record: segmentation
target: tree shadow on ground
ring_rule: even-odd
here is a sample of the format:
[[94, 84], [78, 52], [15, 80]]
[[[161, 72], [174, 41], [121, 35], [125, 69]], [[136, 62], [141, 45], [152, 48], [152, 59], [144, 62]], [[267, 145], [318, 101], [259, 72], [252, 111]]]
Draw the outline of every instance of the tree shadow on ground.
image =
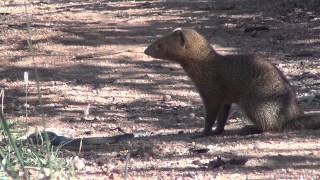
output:
[[[99, 89], [107, 86], [124, 88], [138, 91], [140, 93], [161, 95], [163, 93], [158, 90], [157, 86], [162, 85], [166, 85], [183, 84], [174, 86], [176, 90], [183, 89], [193, 89], [189, 81], [181, 80], [154, 79], [150, 84], [141, 84], [132, 82], [124, 82], [121, 80], [140, 80], [144, 78], [151, 78], [145, 75], [159, 74], [164, 72], [156, 72], [160, 69], [164, 69], [163, 64], [159, 61], [154, 61], [149, 63], [141, 62], [135, 63], [132, 67], [138, 69], [137, 71], [126, 71], [115, 74], [112, 78], [106, 77], [102, 77], [103, 74], [108, 75], [112, 68], [86, 65], [81, 64], [66, 68], [37, 68], [40, 79], [40, 84], [44, 84], [41, 93], [43, 97], [50, 96], [53, 89], [59, 88], [60, 82], [64, 82], [62, 85], [88, 86], [93, 89]], [[114, 102], [103, 104], [98, 104], [92, 103], [90, 114], [94, 116], [106, 117], [105, 120], [100, 120], [100, 122], [109, 122], [116, 116], [117, 112], [125, 112], [128, 122], [141, 123], [150, 123], [157, 127], [163, 128], [176, 127], [187, 119], [187, 117], [177, 118], [182, 114], [187, 115], [192, 112], [198, 115], [203, 115], [199, 102], [195, 102], [195, 106], [173, 106], [169, 105], [164, 101], [154, 101], [146, 99], [139, 99], [128, 103], [120, 103]], [[63, 102], [58, 102], [54, 101], [49, 98], [42, 98], [43, 110], [48, 118], [68, 114], [62, 120], [69, 122], [77, 123], [77, 117], [83, 116], [83, 110], [67, 110], [66, 107], [79, 106], [85, 108], [89, 102], [80, 102], [66, 98]], [[16, 90], [8, 89], [5, 103], [10, 101], [10, 105], [6, 106], [5, 111], [9, 113], [24, 114], [23, 106], [25, 102], [26, 90], [22, 86], [21, 89], [17, 88]], [[12, 82], [21, 80], [24, 71], [30, 73], [29, 79], [36, 79], [34, 73], [33, 68], [28, 68], [6, 67], [0, 73], [1, 76]], [[29, 98], [32, 97], [37, 97], [37, 92], [29, 93], [28, 94], [29, 99], [28, 104], [30, 105], [29, 112], [29, 117], [37, 115], [39, 110], [39, 102], [37, 98]], [[171, 72], [171, 76], [183, 75], [182, 71], [172, 72], [169, 67], [164, 73]], [[173, 99], [185, 102], [191, 101], [185, 96], [177, 96]], [[187, 121], [191, 123], [182, 125], [186, 127], [193, 127], [196, 123], [199, 127], [199, 122]], [[119, 60], [119, 63], [132, 63], [128, 60]], [[34, 81], [28, 88], [36, 88]], [[170, 90], [170, 88], [166, 89], [162, 89], [163, 91]], [[89, 123], [93, 123], [95, 121], [86, 121]], [[148, 74], [143, 70], [148, 69]], [[80, 123], [85, 123], [85, 121], [80, 121]], [[17, 90], [20, 90], [18, 94]]]
[[[169, 31], [173, 28], [181, 26], [194, 27], [209, 37], [217, 38], [214, 42], [226, 46], [237, 47], [241, 52], [244, 44], [251, 44], [250, 48], [243, 51], [253, 50], [262, 54], [266, 51], [273, 54], [273, 50], [286, 51], [282, 53], [290, 53], [288, 49], [308, 49], [306, 45], [311, 47], [319, 43], [302, 41], [319, 37], [319, 27], [318, 23], [312, 20], [317, 17], [318, 11], [317, 1], [301, 2], [294, 0], [290, 3], [286, 1], [259, 2], [255, 0], [256, 2], [230, 0], [223, 3], [219, 1], [204, 1], [200, 3], [195, 1], [185, 2], [148, 2], [134, 3], [129, 6], [115, 6], [109, 1], [82, 3], [73, 0], [71, 5], [66, 2], [56, 2], [61, 5], [58, 9], [64, 11], [69, 11], [73, 8], [84, 11], [101, 11], [106, 13], [110, 12], [124, 12], [129, 10], [157, 8], [154, 13], [166, 10], [174, 15], [179, 15], [182, 20], [171, 20], [165, 21], [151, 20], [147, 22], [147, 25], [140, 26], [124, 25], [126, 24], [105, 23], [102, 21], [52, 21], [48, 22], [35, 19], [33, 23], [33, 27], [38, 29], [45, 28], [54, 29], [67, 34], [69, 36], [55, 36], [48, 39], [35, 40], [35, 44], [42, 42], [52, 42], [57, 44], [70, 45], [98, 46], [108, 44], [144, 44], [151, 38]], [[261, 25], [270, 26], [268, 31], [261, 32], [253, 30], [248, 32], [244, 31], [245, 27], [250, 26], [259, 26]], [[136, 18], [135, 14], [130, 14], [119, 16], [120, 19], [129, 17]], [[139, 14], [137, 16], [150, 16], [146, 10], [145, 13]], [[26, 24], [21, 27], [11, 27], [16, 29], [26, 28]], [[279, 30], [289, 29], [291, 30], [284, 33]], [[225, 33], [222, 39], [219, 37], [222, 32]], [[288, 12], [291, 16], [285, 16]], [[311, 32], [305, 35], [305, 31]], [[254, 44], [257, 40], [260, 43]], [[304, 27], [309, 27], [306, 31]], [[299, 38], [299, 33], [303, 39]], [[268, 49], [265, 48], [267, 43]], [[191, 17], [191, 20], [186, 20]]]
[[[320, 46], [319, 41], [310, 41], [315, 38], [319, 39], [319, 22], [316, 18], [320, 11], [315, 0], [304, 3], [295, 0], [290, 3], [286, 1], [273, 1], [254, 3], [250, 0], [239, 1], [231, 0], [224, 3], [220, 1], [187, 2], [143, 2], [125, 6], [113, 6], [119, 1], [106, 1], [82, 3], [81, 1], [50, 1], [50, 3], [58, 3], [59, 7], [54, 11], [50, 11], [35, 15], [46, 15], [70, 11], [76, 13], [80, 11], [100, 11], [109, 18], [108, 13], [117, 12], [116, 18], [123, 18], [134, 19], [140, 16], [178, 16], [182, 18], [166, 21], [148, 20], [145, 25], [133, 25], [109, 23], [101, 21], [61, 20], [57, 21], [33, 19], [32, 27], [38, 30], [47, 29], [55, 30], [60, 33], [56, 36], [37, 39], [33, 41], [38, 52], [44, 52], [40, 49], [44, 43], [67, 46], [81, 46], [97, 48], [101, 46], [112, 45], [145, 45], [156, 38], [156, 35], [167, 33], [175, 27], [194, 27], [207, 37], [210, 41], [220, 46], [233, 47], [241, 52], [254, 52], [268, 57], [275, 53], [281, 55], [284, 60], [295, 59], [284, 55], [291, 54], [296, 51], [307, 51], [316, 63]], [[59, 81], [76, 85], [86, 85], [94, 89], [109, 86], [133, 89], [140, 93], [165, 95], [157, 89], [159, 85], [172, 85], [176, 89], [187, 89], [191, 91], [193, 87], [189, 81], [184, 79], [174, 80], [163, 79], [159, 80], [153, 79], [152, 83], [146, 84], [137, 83], [138, 80], [150, 78], [150, 74], [174, 76], [185, 76], [181, 69], [166, 67], [167, 62], [155, 61], [146, 62], [132, 59], [114, 59], [112, 61], [119, 64], [125, 64], [137, 69], [135, 72], [131, 71], [117, 72], [112, 71], [113, 67], [104, 66], [82, 65], [77, 64], [71, 67], [51, 68], [37, 68], [42, 82]], [[193, 112], [198, 116], [204, 116], [199, 101], [190, 102], [190, 98], [178, 95], [175, 99], [192, 105], [181, 107], [176, 107], [152, 100], [137, 100], [127, 104], [115, 104], [115, 110], [109, 110], [114, 104], [97, 105], [94, 114], [104, 116], [106, 111], [110, 117], [105, 121], [112, 119], [112, 113], [118, 110], [125, 112], [128, 119], [136, 123], [149, 121], [144, 119], [158, 119], [151, 122], [160, 127], [168, 128], [170, 124], [176, 127], [172, 120], [183, 121], [186, 127], [198, 127], [200, 123], [190, 122], [185, 122], [177, 117]], [[25, 71], [32, 71], [32, 68], [9, 65], [0, 72], [1, 77], [14, 81], [20, 79], [18, 75]], [[48, 107], [44, 109], [52, 117], [66, 112], [61, 105], [54, 107]], [[156, 8], [151, 14], [147, 11], [138, 15], [126, 13], [127, 10], [135, 10], [140, 9], [144, 10]], [[269, 30], [263, 31], [246, 31], [246, 27], [267, 26]], [[27, 24], [8, 25], [8, 29], [26, 30]], [[21, 39], [16, 47], [16, 51], [26, 50], [26, 41]], [[85, 59], [110, 60], [94, 53], [87, 57], [81, 57]], [[87, 103], [68, 100], [65, 104], [77, 106], [86, 106]], [[16, 96], [22, 98], [23, 94], [12, 90]], [[108, 74], [116, 74], [110, 78], [101, 78], [101, 76], [108, 76]], [[51, 99], [44, 99], [44, 104], [52, 103]], [[75, 110], [74, 115], [81, 114], [80, 110]], [[76, 52], [81, 55], [86, 55], [88, 52]], [[30, 101], [30, 103], [36, 105], [37, 101]], [[164, 90], [172, 90], [169, 86]], [[124, 82], [120, 80], [127, 80], [132, 82]], [[26, 59], [25, 55], [20, 61]], [[46, 53], [51, 54], [50, 50]], [[137, 119], [140, 116], [142, 120]], [[300, 54], [292, 54], [296, 56]]]

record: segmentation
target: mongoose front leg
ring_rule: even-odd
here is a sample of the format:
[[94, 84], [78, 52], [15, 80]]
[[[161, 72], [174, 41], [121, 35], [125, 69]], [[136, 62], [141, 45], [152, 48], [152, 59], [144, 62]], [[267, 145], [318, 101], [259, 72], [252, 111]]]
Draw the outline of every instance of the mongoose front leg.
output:
[[231, 104], [225, 104], [220, 111], [218, 115], [217, 124], [215, 129], [212, 133], [212, 135], [216, 135], [221, 134], [224, 130], [225, 125], [227, 121], [229, 113], [231, 106]]
[[216, 120], [218, 112], [219, 112], [220, 106], [221, 103], [214, 103], [212, 104], [206, 105], [206, 112], [205, 127], [203, 132], [203, 136], [207, 136], [214, 135], [212, 129], [212, 128]]

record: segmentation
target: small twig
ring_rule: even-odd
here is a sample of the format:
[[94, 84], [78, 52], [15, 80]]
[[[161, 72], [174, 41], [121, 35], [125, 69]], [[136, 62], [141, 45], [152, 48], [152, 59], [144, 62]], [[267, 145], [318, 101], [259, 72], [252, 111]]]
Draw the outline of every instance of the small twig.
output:
[[80, 154], [82, 149], [83, 141], [83, 137], [81, 137], [79, 149], [78, 154]]
[[1, 91], [0, 96], [1, 94], [1, 113], [4, 114], [4, 99], [5, 93], [4, 95], [4, 90], [2, 87]]
[[127, 180], [128, 178], [128, 169], [130, 158], [130, 152], [129, 150], [126, 156], [126, 161], [124, 173], [124, 180]]
[[24, 76], [25, 88], [25, 93], [26, 91], [25, 96], [25, 113], [26, 119], [27, 121], [28, 115], [28, 84], [29, 76], [28, 72], [24, 72]]
[[85, 117], [89, 116], [90, 112], [90, 104], [88, 104], [84, 110], [84, 115]]

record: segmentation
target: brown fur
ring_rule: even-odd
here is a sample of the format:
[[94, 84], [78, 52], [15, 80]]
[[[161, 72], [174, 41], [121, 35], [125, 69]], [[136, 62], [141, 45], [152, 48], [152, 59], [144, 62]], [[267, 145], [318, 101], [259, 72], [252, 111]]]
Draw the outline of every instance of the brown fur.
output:
[[[312, 125], [305, 126], [299, 119], [309, 119], [304, 117], [303, 112], [299, 109], [294, 91], [285, 77], [275, 66], [268, 62], [250, 55], [221, 55], [216, 52], [205, 38], [194, 30], [190, 29], [177, 29], [152, 43], [145, 51], [146, 54], [154, 58], [167, 60], [179, 63], [194, 83], [204, 103], [206, 115], [204, 135], [218, 134], [222, 133], [230, 110], [231, 103], [237, 103], [256, 126], [259, 131], [280, 131], [287, 128], [320, 128], [320, 123], [313, 120], [305, 121], [308, 122], [317, 124], [316, 126]], [[217, 127], [213, 133], [212, 127], [217, 119]]]

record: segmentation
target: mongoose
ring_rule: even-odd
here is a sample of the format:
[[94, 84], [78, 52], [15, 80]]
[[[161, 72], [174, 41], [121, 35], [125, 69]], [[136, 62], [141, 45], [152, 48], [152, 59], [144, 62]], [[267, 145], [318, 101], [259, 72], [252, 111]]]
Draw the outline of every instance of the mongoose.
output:
[[[313, 115], [305, 115], [298, 105], [295, 92], [282, 72], [275, 66], [267, 61], [252, 55], [222, 55], [216, 52], [205, 38], [193, 29], [183, 29], [179, 28], [157, 40], [147, 47], [144, 53], [154, 58], [172, 61], [180, 64], [190, 78], [194, 83], [203, 101], [206, 112], [205, 125], [203, 135], [205, 136], [223, 133], [230, 109], [232, 103], [237, 103], [255, 126], [256, 130], [260, 132], [269, 131], [281, 131], [285, 129], [316, 129], [320, 128], [320, 118], [319, 114]], [[212, 132], [212, 127], [217, 119], [216, 129]]]

